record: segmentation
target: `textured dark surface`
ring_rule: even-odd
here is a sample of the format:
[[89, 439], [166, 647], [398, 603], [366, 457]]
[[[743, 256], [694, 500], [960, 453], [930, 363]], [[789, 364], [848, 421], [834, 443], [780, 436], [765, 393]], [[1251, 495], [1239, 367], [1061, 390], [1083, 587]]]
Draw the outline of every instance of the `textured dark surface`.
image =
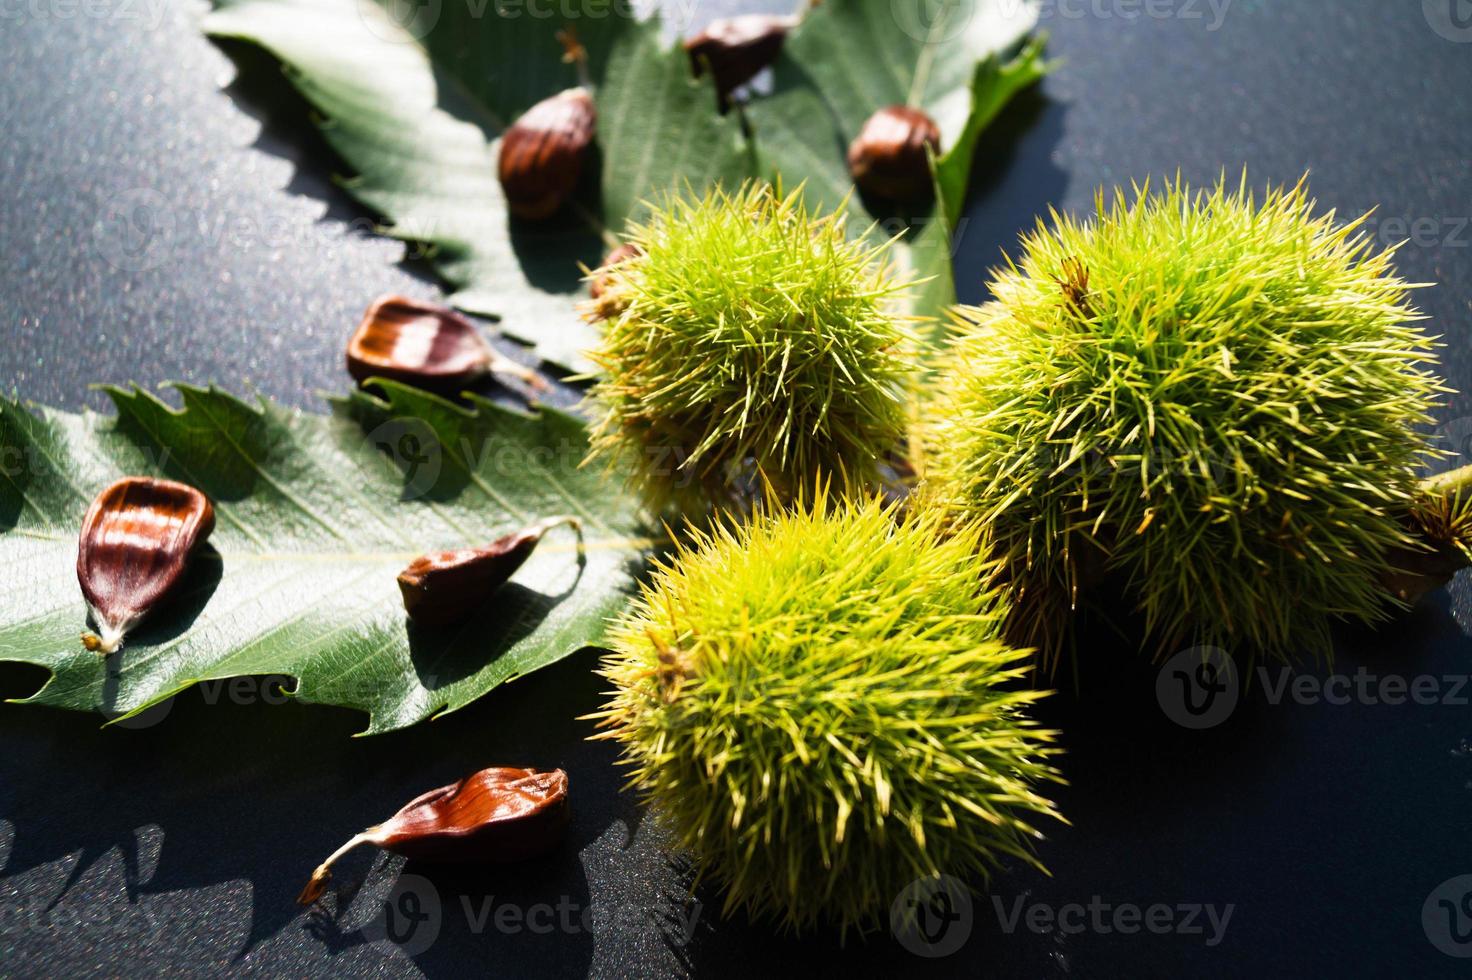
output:
[[[1465, 975], [1466, 963], [1437, 951], [1423, 926], [1423, 903], [1444, 880], [1472, 872], [1472, 693], [1457, 682], [1472, 669], [1472, 590], [1461, 580], [1385, 630], [1345, 632], [1336, 671], [1382, 678], [1433, 677], [1439, 704], [1274, 704], [1259, 685], [1222, 726], [1196, 733], [1172, 724], [1155, 700], [1155, 673], [1096, 654], [1100, 674], [1044, 711], [1064, 732], [1070, 785], [1058, 800], [1073, 822], [1040, 847], [1054, 878], [1014, 870], [992, 883], [1004, 913], [1015, 904], [1233, 905], [1224, 936], [1104, 932], [1085, 913], [1082, 933], [1005, 933], [992, 898], [979, 897], [971, 938], [953, 957], [922, 961], [884, 934], [843, 949], [829, 936], [795, 941], [738, 920], [719, 923], [712, 895], [688, 944], [675, 935], [686, 877], [663, 853], [658, 829], [620, 788], [610, 748], [582, 741], [601, 688], [586, 654], [510, 686], [446, 720], [370, 741], [347, 738], [360, 720], [337, 711], [268, 703], [256, 682], [187, 693], [149, 727], [100, 731], [94, 718], [15, 707], [0, 712], [0, 974], [133, 973], [616, 975], [922, 972], [1003, 976]], [[329, 184], [334, 163], [299, 123], [288, 89], [254, 58], [238, 70], [195, 32], [197, 8], [155, 0], [0, 4], [0, 170], [6, 181], [0, 200], [0, 376], [26, 398], [72, 407], [102, 404], [91, 381], [213, 381], [313, 408], [317, 390], [345, 387], [339, 348], [368, 299], [389, 288], [432, 298], [436, 285], [397, 264], [403, 246], [367, 234], [368, 221]], [[1380, 205], [1377, 231], [1387, 242], [1411, 236], [1399, 262], [1408, 279], [1440, 283], [1419, 296], [1446, 341], [1445, 369], [1453, 385], [1472, 391], [1467, 319], [1472, 295], [1472, 28], [1435, 16], [1460, 0], [1061, 0], [1044, 19], [1063, 67], [986, 138], [959, 254], [963, 299], [981, 296], [984, 268], [1046, 207], [1086, 210], [1096, 185], [1176, 173], [1201, 183], [1248, 166], [1253, 182], [1294, 182], [1308, 169], [1319, 201], [1349, 214]], [[340, 918], [301, 915], [291, 900], [314, 864], [345, 838], [423, 790], [488, 764], [563, 766], [571, 775], [575, 814], [569, 847], [540, 865], [486, 875], [432, 873], [442, 910], [437, 941], [413, 955], [360, 931], [399, 877], [400, 863], [360, 854], [343, 864], [341, 884], [363, 883]], [[497, 907], [551, 906], [514, 932], [507, 912], [477, 928], [487, 895]], [[1466, 395], [1444, 410], [1449, 444], [1458, 449], [1472, 430]], [[140, 202], [163, 221], [150, 238], [119, 237]], [[40, 673], [6, 667], [0, 694], [33, 690]]]

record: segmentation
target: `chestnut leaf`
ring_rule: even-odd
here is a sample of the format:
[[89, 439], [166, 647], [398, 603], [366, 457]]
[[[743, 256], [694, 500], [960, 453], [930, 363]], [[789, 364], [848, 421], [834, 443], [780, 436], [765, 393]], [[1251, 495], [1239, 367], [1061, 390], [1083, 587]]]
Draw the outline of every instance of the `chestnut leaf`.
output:
[[[266, 402], [251, 405], [217, 389], [177, 386], [183, 409], [175, 410], [144, 390], [108, 388], [118, 415], [76, 414], [0, 400], [0, 657], [45, 666], [53, 676], [26, 702], [126, 717], [202, 681], [246, 675], [290, 675], [301, 701], [350, 707], [370, 714], [367, 733], [391, 730], [464, 706], [498, 685], [602, 641], [606, 620], [623, 607], [650, 543], [617, 474], [579, 466], [588, 446], [583, 422], [550, 409], [529, 415], [473, 398], [469, 409], [392, 382], [375, 382], [376, 390], [332, 400], [330, 415], [309, 415]], [[172, 596], [147, 617], [118, 652], [104, 659], [78, 641], [88, 619], [75, 568], [80, 522], [97, 491], [123, 475], [166, 477], [199, 488], [215, 503], [216, 529]], [[422, 552], [482, 544], [556, 513], [578, 516], [586, 549], [582, 559], [571, 530], [550, 531], [524, 565], [466, 622], [426, 628], [407, 619], [395, 576]]]
[[[278, 58], [348, 172], [342, 183], [353, 196], [383, 218], [385, 234], [430, 245], [427, 258], [455, 291], [451, 302], [472, 312], [500, 318], [503, 333], [533, 345], [540, 357], [573, 370], [593, 369], [583, 352], [597, 344], [597, 330], [580, 316], [575, 305], [588, 296], [579, 263], [595, 268], [629, 218], [642, 216], [645, 202], [680, 187], [703, 188], [718, 181], [733, 185], [757, 172], [737, 117], [717, 115], [712, 82], [692, 79], [686, 51], [661, 39], [658, 22], [633, 20], [628, 5], [599, 0], [569, 0], [557, 9], [583, 15], [550, 17], [526, 4], [471, 3], [379, 4], [372, 0], [218, 0], [203, 26], [216, 40], [256, 44]], [[564, 211], [543, 222], [510, 218], [497, 175], [500, 135], [532, 104], [580, 83], [576, 67], [564, 62], [557, 32], [570, 24], [584, 48], [598, 115], [596, 157], [584, 165], [584, 185]]]
[[[894, 253], [898, 264], [928, 281], [915, 298], [915, 313], [938, 318], [955, 300], [951, 237], [961, 215], [977, 144], [982, 132], [1012, 98], [1046, 74], [1041, 37], [1031, 37], [1040, 13], [1036, 4], [1015, 0], [823, 0], [792, 31], [774, 68], [772, 93], [755, 100], [748, 109], [766, 174], [790, 187], [806, 181], [808, 202], [831, 208], [848, 198], [853, 228], [874, 227], [871, 236], [881, 239], [902, 234]], [[893, 202], [867, 198], [852, 185], [845, 151], [874, 111], [897, 104], [924, 111], [940, 129], [941, 150], [934, 163], [935, 196], [919, 202]]]

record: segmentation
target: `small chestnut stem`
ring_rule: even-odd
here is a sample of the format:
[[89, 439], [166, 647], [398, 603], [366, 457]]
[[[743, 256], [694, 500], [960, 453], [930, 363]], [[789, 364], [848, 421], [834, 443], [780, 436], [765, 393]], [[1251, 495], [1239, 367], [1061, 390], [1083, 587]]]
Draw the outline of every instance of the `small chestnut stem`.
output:
[[581, 519], [572, 515], [558, 515], [540, 520], [525, 529], [529, 532], [533, 532], [539, 537], [557, 526], [566, 525], [572, 528], [577, 536], [577, 553], [580, 559], [586, 558], [586, 547]]
[[132, 620], [117, 624], [104, 622], [94, 614], [94, 619], [98, 624], [98, 629], [94, 632], [82, 633], [81, 642], [85, 649], [105, 657], [114, 653], [121, 649], [126, 633], [137, 622]]
[[374, 826], [356, 835], [337, 849], [314, 870], [307, 884], [297, 898], [298, 905], [311, 906], [322, 896], [331, 878], [330, 866], [349, 851], [364, 843], [377, 843], [377, 834], [382, 827]]
[[570, 24], [556, 32], [556, 38], [562, 44], [564, 51], [562, 59], [565, 63], [574, 64], [577, 70], [580, 86], [591, 93], [593, 88], [587, 65], [588, 56], [586, 49], [577, 38], [575, 28]]
[[550, 388], [549, 383], [534, 370], [511, 359], [490, 347], [490, 362], [487, 369], [491, 374], [516, 378], [538, 392], [547, 392]]

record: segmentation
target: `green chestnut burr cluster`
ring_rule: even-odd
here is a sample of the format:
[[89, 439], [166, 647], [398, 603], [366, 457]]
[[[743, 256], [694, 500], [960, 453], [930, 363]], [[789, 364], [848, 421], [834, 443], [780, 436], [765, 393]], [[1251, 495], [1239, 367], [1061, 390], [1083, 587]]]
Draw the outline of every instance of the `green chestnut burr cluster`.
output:
[[[594, 452], [652, 460], [651, 446], [689, 447], [676, 466], [640, 466], [640, 483], [657, 512], [681, 507], [693, 525], [614, 629], [603, 673], [615, 687], [600, 719], [657, 812], [733, 909], [802, 928], [871, 929], [910, 883], [948, 873], [977, 884], [998, 867], [1038, 863], [1032, 847], [1057, 813], [1042, 793], [1058, 776], [1054, 735], [1028, 720], [1038, 665], [1090, 654], [1073, 641], [1075, 612], [1095, 594], [1125, 595], [1147, 654], [1210, 642], [1243, 657], [1326, 655], [1335, 620], [1378, 621], [1472, 562], [1472, 476], [1420, 476], [1437, 455], [1426, 431], [1447, 390], [1391, 254], [1315, 207], [1303, 185], [1255, 196], [1243, 182], [1196, 193], [1179, 180], [1104, 198], [1086, 219], [1054, 214], [1023, 239], [1020, 256], [994, 275], [986, 305], [956, 308], [950, 339], [924, 372], [903, 305], [905, 286], [887, 281], [882, 252], [790, 197], [757, 187], [668, 204], [635, 230], [616, 264], [597, 273], [608, 335], [596, 358], [608, 374], [593, 390], [602, 419]], [[907, 446], [919, 480], [905, 499], [886, 505], [876, 486], [880, 462]]]

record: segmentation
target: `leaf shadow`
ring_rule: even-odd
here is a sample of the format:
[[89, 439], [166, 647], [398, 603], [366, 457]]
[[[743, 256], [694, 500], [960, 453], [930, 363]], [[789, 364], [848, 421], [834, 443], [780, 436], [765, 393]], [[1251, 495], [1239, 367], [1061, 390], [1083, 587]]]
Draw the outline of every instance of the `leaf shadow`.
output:
[[592, 216], [603, 214], [600, 176], [603, 164], [601, 148], [595, 143], [586, 150], [576, 189], [568, 203], [549, 219], [530, 221], [508, 215], [507, 232], [510, 245], [529, 284], [545, 292], [568, 294], [570, 303], [587, 295], [581, 267], [595, 268], [602, 260], [606, 245]]
[[[341, 223], [352, 237], [378, 237], [379, 217], [350, 196], [339, 181], [332, 179], [333, 167], [322, 165], [329, 161], [341, 168], [342, 161], [313, 122], [313, 110], [283, 73], [278, 60], [257, 45], [233, 39], [215, 38], [212, 43], [231, 61], [236, 75], [223, 89], [238, 109], [261, 125], [251, 147], [293, 165], [291, 176], [283, 189], [290, 194], [323, 202], [326, 208], [319, 221]], [[398, 264], [408, 274], [427, 284], [438, 285], [443, 281], [427, 261], [427, 251], [415, 243], [406, 243], [405, 254]]]
[[1000, 265], [1004, 253], [1015, 254], [1019, 236], [1032, 228], [1053, 202], [1064, 199], [1069, 175], [1053, 159], [1054, 150], [1063, 141], [1066, 106], [1046, 96], [1046, 82], [1028, 87], [1011, 100], [979, 137], [962, 216], [953, 232], [953, 265], [959, 302], [977, 304], [987, 298], [989, 274], [965, 274], [972, 269], [980, 273]]
[[457, 865], [378, 859], [365, 879], [355, 880], [330, 891], [332, 898], [308, 910], [303, 930], [335, 956], [370, 943], [391, 952], [394, 945], [428, 977], [462, 975], [465, 963], [457, 950], [474, 941], [499, 962], [510, 956], [549, 961], [557, 976], [586, 973], [592, 957], [593, 933], [584, 927], [582, 911], [591, 907], [588, 882], [576, 849], [564, 846], [541, 858], [507, 865]]
[[[7, 879], [23, 875], [38, 898], [66, 914], [113, 915], [147, 925], [152, 910], [196, 890], [244, 882], [209, 900], [223, 903], [192, 928], [242, 961], [258, 944], [313, 919], [293, 901], [313, 866], [357, 830], [377, 822], [416, 795], [490, 765], [524, 765], [567, 770], [573, 795], [572, 821], [563, 848], [542, 861], [500, 868], [442, 869], [384, 858], [367, 847], [344, 858], [337, 877], [345, 899], [372, 906], [388, 894], [400, 872], [426, 877], [444, 896], [446, 926], [433, 948], [415, 958], [423, 970], [443, 974], [491, 960], [516, 976], [540, 972], [550, 964], [558, 976], [586, 974], [593, 937], [557, 931], [550, 937], [470, 928], [459, 896], [506, 895], [526, 903], [569, 899], [586, 907], [589, 891], [579, 855], [617, 822], [635, 821], [638, 802], [623, 790], [611, 743], [586, 741], [593, 725], [578, 719], [599, 707], [602, 687], [586, 654], [566, 658], [443, 718], [372, 738], [349, 738], [363, 723], [360, 714], [234, 691], [213, 703], [197, 688], [181, 693], [149, 727], [99, 729], [96, 715], [19, 707], [0, 712], [0, 736], [14, 755], [0, 784], [0, 817], [14, 829], [3, 871]], [[34, 682], [35, 669], [0, 664], [0, 694]], [[156, 826], [163, 840], [154, 867], [140, 855], [139, 829]], [[357, 918], [338, 924], [343, 950], [361, 944]], [[58, 779], [56, 751], [68, 747], [65, 779]], [[218, 737], [180, 737], [210, 731]]]

